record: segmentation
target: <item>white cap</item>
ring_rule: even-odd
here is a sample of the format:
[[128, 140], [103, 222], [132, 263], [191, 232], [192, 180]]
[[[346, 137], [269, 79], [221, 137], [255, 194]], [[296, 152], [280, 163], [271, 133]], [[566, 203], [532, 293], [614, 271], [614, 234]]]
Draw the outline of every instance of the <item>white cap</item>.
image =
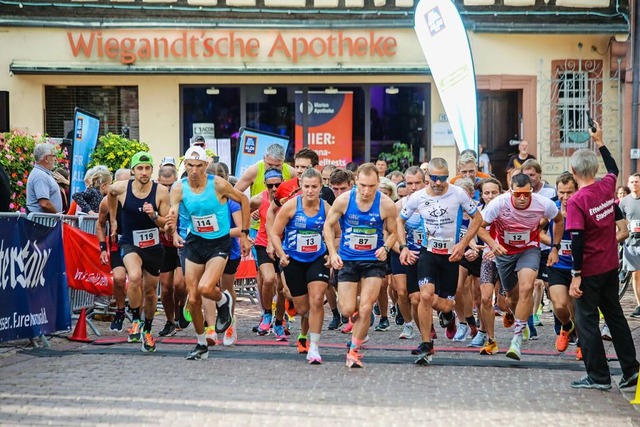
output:
[[167, 165], [171, 165], [176, 166], [176, 162], [174, 158], [169, 156], [167, 156], [163, 158], [161, 162], [161, 167]]
[[205, 151], [202, 147], [196, 146], [192, 146], [187, 150], [185, 154], [184, 161], [189, 160], [199, 160], [204, 162], [208, 161], [206, 152]]

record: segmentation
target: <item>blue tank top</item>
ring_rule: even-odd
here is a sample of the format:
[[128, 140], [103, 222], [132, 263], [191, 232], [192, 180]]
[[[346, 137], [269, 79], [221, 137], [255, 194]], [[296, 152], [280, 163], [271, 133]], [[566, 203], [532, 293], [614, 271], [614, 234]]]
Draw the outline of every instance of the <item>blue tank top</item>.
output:
[[[560, 250], [558, 252], [558, 262], [551, 267], [562, 269], [569, 270], [573, 269], [573, 263], [571, 249], [571, 237], [569, 232], [565, 230], [562, 237]], [[555, 224], [552, 220], [549, 224], [549, 232], [553, 240], [553, 229]], [[560, 210], [561, 206], [561, 202], [556, 200], [556, 205]], [[563, 228], [564, 226], [564, 220], [563, 222]]]
[[317, 214], [312, 217], [307, 216], [304, 211], [301, 196], [296, 196], [296, 210], [293, 216], [286, 225], [284, 233], [283, 246], [284, 251], [293, 259], [300, 262], [313, 262], [319, 257], [324, 255], [326, 251], [326, 247], [322, 235], [323, 226], [326, 219], [326, 214], [323, 201], [321, 200], [320, 208]]
[[187, 178], [182, 178], [182, 203], [185, 207], [188, 215], [187, 226], [189, 233], [211, 240], [226, 236], [230, 234], [229, 213], [228, 204], [219, 202], [215, 189], [214, 176], [208, 174], [207, 182], [203, 191], [198, 194], [194, 193], [189, 186]]
[[380, 202], [381, 196], [380, 192], [376, 192], [372, 206], [368, 212], [363, 212], [358, 209], [356, 198], [356, 190], [354, 187], [350, 193], [349, 203], [346, 211], [340, 220], [340, 224], [342, 232], [340, 246], [338, 253], [343, 260], [354, 261], [360, 260], [365, 261], [376, 260], [375, 251], [384, 245], [383, 234], [383, 227], [384, 223], [380, 213]]
[[129, 181], [127, 185], [127, 192], [121, 213], [122, 233], [120, 243], [125, 244], [130, 244], [142, 248], [153, 247], [161, 244], [160, 239], [159, 229], [155, 222], [151, 220], [148, 214], [144, 213], [142, 209], [145, 203], [150, 203], [153, 207], [154, 211], [157, 211], [156, 198], [157, 183], [153, 182], [150, 193], [143, 199], [138, 198], [133, 194], [132, 185], [134, 181]]
[[[229, 216], [230, 228], [235, 228], [237, 225], [233, 219], [232, 214], [240, 210], [241, 210], [241, 205], [234, 200], [228, 199], [227, 203], [229, 210]], [[232, 236], [231, 241], [231, 250], [229, 258], [231, 260], [240, 259], [241, 255], [240, 247], [238, 238], [233, 238]]]
[[[426, 246], [426, 240], [425, 238], [426, 234], [424, 230], [422, 218], [419, 212], [414, 212], [405, 223], [406, 239], [406, 243], [409, 249], [413, 251], [419, 251], [422, 245]], [[407, 198], [403, 198], [402, 202], [403, 208], [406, 203]]]

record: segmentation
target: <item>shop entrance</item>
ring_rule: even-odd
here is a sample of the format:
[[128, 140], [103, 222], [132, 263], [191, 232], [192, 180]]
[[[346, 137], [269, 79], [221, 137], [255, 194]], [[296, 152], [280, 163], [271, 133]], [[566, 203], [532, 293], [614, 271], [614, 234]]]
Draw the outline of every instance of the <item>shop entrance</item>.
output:
[[519, 90], [478, 90], [478, 99], [479, 135], [479, 143], [485, 146], [490, 158], [493, 173], [506, 189], [506, 167], [509, 157], [517, 152], [517, 146], [510, 145], [509, 141], [519, 139]]

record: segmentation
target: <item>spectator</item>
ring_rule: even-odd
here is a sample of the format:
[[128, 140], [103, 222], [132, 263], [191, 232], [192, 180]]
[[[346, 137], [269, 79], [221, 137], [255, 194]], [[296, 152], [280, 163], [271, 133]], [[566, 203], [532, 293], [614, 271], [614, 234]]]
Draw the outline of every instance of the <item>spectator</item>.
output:
[[631, 191], [629, 187], [625, 186], [619, 186], [616, 190], [616, 203], [619, 203], [623, 198], [631, 193]]
[[37, 144], [34, 149], [34, 154], [35, 164], [27, 180], [27, 211], [38, 213], [61, 213], [63, 208], [61, 195], [59, 186], [53, 177], [51, 172], [54, 168], [56, 163], [55, 149], [52, 144], [47, 142]]
[[356, 162], [352, 161], [348, 163], [345, 168], [346, 170], [350, 171], [355, 174], [356, 173], [358, 168], [358, 164]]
[[111, 174], [108, 170], [104, 170], [100, 168], [92, 174], [89, 186], [85, 191], [75, 193], [72, 197], [82, 211], [90, 215], [97, 215], [99, 210], [100, 203], [105, 195], [112, 180]]
[[[9, 206], [11, 198], [11, 186], [8, 174], [6, 172], [0, 163], [0, 212], [9, 212], [10, 210]], [[6, 143], [6, 138], [4, 133], [0, 133], [0, 152], [4, 151]]]
[[384, 158], [378, 158], [376, 162], [375, 161], [375, 166], [378, 171], [378, 175], [381, 177], [385, 177], [387, 173], [388, 167], [388, 163], [386, 159]]
[[511, 175], [513, 174], [513, 169], [520, 169], [525, 161], [531, 159], [535, 159], [535, 157], [527, 152], [528, 148], [528, 141], [522, 139], [518, 146], [518, 153], [511, 156], [508, 161], [506, 168], [507, 176], [507, 181], [510, 182]]
[[487, 174], [491, 174], [491, 166], [490, 159], [487, 153], [484, 145], [480, 144], [479, 149], [480, 155], [478, 159], [478, 165], [479, 171], [484, 173]]
[[575, 300], [575, 319], [587, 375], [571, 383], [571, 387], [604, 390], [611, 389], [611, 376], [599, 328], [599, 310], [601, 311], [610, 330], [616, 353], [623, 375], [617, 386], [621, 389], [637, 385], [639, 364], [637, 360], [633, 339], [618, 298], [618, 257], [614, 208], [614, 193], [618, 172], [617, 165], [602, 140], [602, 130], [596, 122], [596, 132], [589, 131], [599, 150], [608, 173], [598, 182], [595, 178], [598, 168], [598, 159], [595, 153], [586, 149], [577, 150], [571, 157], [571, 169], [580, 189], [567, 201], [566, 230], [571, 233], [573, 265], [569, 293]]
[[397, 185], [402, 182], [404, 182], [404, 175], [402, 172], [398, 171], [392, 171], [385, 177], [389, 179], [393, 182], [393, 183]]
[[70, 201], [69, 203], [70, 193], [70, 183], [69, 179], [70, 175], [68, 169], [61, 167], [55, 169], [52, 175], [55, 180], [59, 186], [63, 204], [63, 208], [62, 213], [67, 213], [69, 209]]

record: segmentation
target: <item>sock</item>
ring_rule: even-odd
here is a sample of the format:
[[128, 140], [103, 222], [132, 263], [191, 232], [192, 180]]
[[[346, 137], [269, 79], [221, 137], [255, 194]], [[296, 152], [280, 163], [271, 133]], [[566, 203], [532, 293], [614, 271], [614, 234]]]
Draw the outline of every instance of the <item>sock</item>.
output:
[[469, 326], [477, 326], [476, 321], [474, 316], [470, 316], [466, 318], [466, 320]]
[[298, 336], [297, 340], [307, 340], [307, 335], [303, 335], [301, 332]]
[[338, 309], [336, 308], [331, 310], [333, 315], [333, 317], [338, 317], [340, 315]]
[[488, 331], [484, 331], [480, 329], [479, 330], [478, 332], [482, 334], [485, 334], [486, 336], [487, 332]]
[[389, 321], [388, 320], [388, 316], [381, 316], [380, 320], [382, 321], [385, 320]]
[[137, 308], [132, 308], [130, 309], [133, 321], [140, 320], [140, 309], [139, 307]]
[[283, 321], [276, 318], [275, 322], [275, 326], [282, 326], [283, 322]]
[[118, 308], [116, 311], [116, 316], [117, 318], [121, 318], [125, 316], [125, 309], [124, 307], [122, 308]]
[[225, 293], [223, 291], [222, 296], [222, 298], [218, 301], [216, 302], [216, 306], [219, 307], [220, 307], [228, 302], [228, 299]]
[[269, 309], [265, 309], [264, 312], [264, 314], [268, 315], [272, 315], [272, 310], [270, 307]]
[[522, 336], [524, 330], [527, 325], [527, 321], [521, 320], [516, 318], [515, 321], [514, 336], [518, 336], [518, 335]]
[[317, 333], [311, 333], [309, 334], [310, 338], [310, 345], [315, 345], [317, 346], [320, 340], [320, 338], [321, 334]]
[[410, 322], [405, 322], [405, 326], [406, 325], [409, 327], [414, 327], [413, 321], [408, 321]]
[[460, 325], [467, 325], [467, 323], [465, 322], [460, 321], [459, 324]]
[[562, 325], [562, 329], [565, 331], [570, 331], [573, 326], [573, 322], [571, 321], [569, 321], [569, 323], [565, 325]]
[[202, 345], [207, 346], [206, 335], [205, 333], [201, 334], [196, 334], [197, 338], [197, 341], [198, 345]]
[[356, 339], [354, 336], [353, 338], [352, 336], [350, 349], [352, 350], [360, 348], [363, 342], [363, 340], [361, 339]]
[[152, 325], [153, 319], [145, 319], [144, 322], [144, 326], [143, 331], [146, 332], [151, 332]]

